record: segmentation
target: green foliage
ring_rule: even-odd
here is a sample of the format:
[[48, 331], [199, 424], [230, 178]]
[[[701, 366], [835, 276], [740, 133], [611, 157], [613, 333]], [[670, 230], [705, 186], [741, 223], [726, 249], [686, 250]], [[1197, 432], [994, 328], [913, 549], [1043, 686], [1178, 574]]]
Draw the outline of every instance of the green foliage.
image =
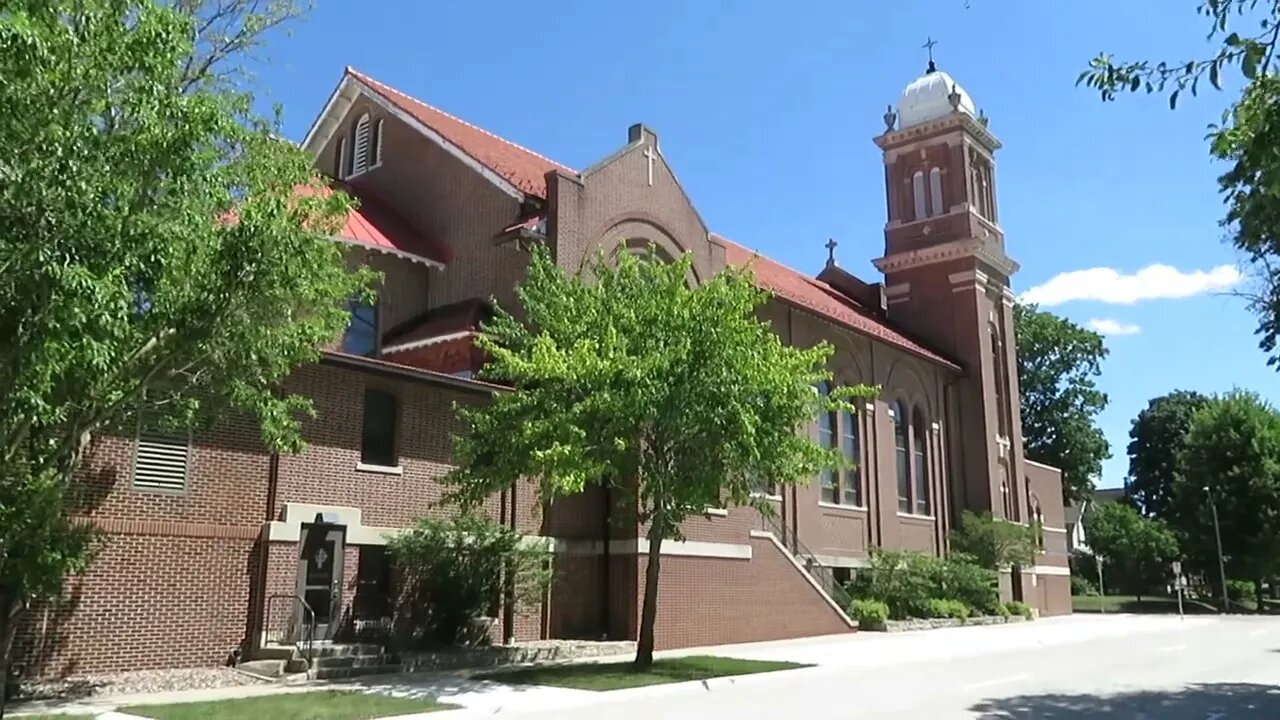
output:
[[878, 600], [864, 599], [854, 599], [850, 605], [848, 615], [858, 622], [861, 629], [882, 629], [889, 617], [889, 609], [886, 603]]
[[1272, 150], [1280, 139], [1280, 79], [1269, 70], [1280, 33], [1280, 5], [1249, 0], [1204, 0], [1198, 8], [1209, 24], [1208, 39], [1215, 47], [1208, 56], [1178, 61], [1117, 61], [1105, 53], [1094, 58], [1077, 82], [1099, 90], [1104, 101], [1114, 100], [1121, 92], [1167, 93], [1171, 109], [1185, 92], [1195, 94], [1202, 78], [1221, 91], [1225, 74], [1237, 68], [1245, 86], [1241, 95], [1223, 112], [1221, 122], [1208, 128], [1212, 156], [1230, 167], [1218, 180], [1228, 208], [1222, 223], [1232, 244], [1242, 253], [1257, 283], [1255, 289], [1245, 293], [1257, 318], [1260, 343], [1273, 367], [1280, 367], [1280, 227], [1280, 159]]
[[[207, 30], [208, 8], [184, 1], [171, 6], [146, 0], [13, 0], [0, 9], [0, 137], [0, 339], [0, 652], [6, 649], [11, 617], [32, 600], [58, 593], [63, 575], [85, 567], [93, 538], [67, 520], [67, 485], [95, 435], [133, 429], [132, 412], [141, 409], [173, 428], [196, 426], [231, 405], [257, 419], [271, 448], [299, 448], [298, 415], [310, 408], [304, 399], [279, 392], [279, 383], [294, 367], [317, 359], [317, 348], [336, 337], [346, 324], [345, 301], [366, 287], [368, 276], [348, 270], [342, 247], [330, 239], [350, 206], [346, 198], [318, 186], [307, 152], [278, 138], [274, 127], [252, 114], [252, 97], [213, 80], [212, 67], [227, 68], [237, 48], [253, 46], [267, 16], [282, 4], [226, 0], [218, 12], [223, 27], [240, 27], [238, 46], [225, 50], [228, 39]], [[206, 64], [207, 52], [221, 52], [220, 61]]]
[[1209, 398], [1197, 392], [1180, 390], [1152, 399], [1132, 422], [1128, 447], [1129, 473], [1126, 494], [1146, 516], [1160, 518], [1167, 517], [1177, 470], [1178, 455], [1182, 451], [1194, 414], [1208, 403]]
[[816, 383], [831, 380], [825, 366], [832, 349], [824, 343], [810, 348], [788, 347], [756, 313], [768, 296], [754, 286], [749, 269], [731, 268], [691, 288], [692, 261], [686, 255], [671, 263], [621, 252], [613, 264], [599, 256], [581, 277], [558, 268], [541, 245], [532, 252], [528, 274], [517, 293], [525, 313], [523, 321], [501, 310], [485, 327], [479, 345], [491, 358], [480, 376], [516, 387], [484, 407], [459, 410], [470, 431], [457, 438], [455, 453], [459, 468], [448, 477], [451, 499], [471, 507], [522, 478], [534, 478], [543, 500], [579, 493], [591, 485], [611, 488], [648, 528], [649, 554], [637, 657], [642, 664], [650, 662], [662, 539], [681, 537], [681, 523], [723, 503], [769, 508], [753, 492], [763, 477], [780, 487], [809, 481], [820, 469], [842, 464], [838, 450], [822, 448], [796, 430], [822, 412], [853, 408], [849, 398], [874, 396], [873, 388], [844, 388], [822, 397], [813, 390]]
[[1097, 388], [1096, 379], [1101, 374], [1101, 363], [1108, 353], [1101, 335], [1033, 305], [1016, 304], [1014, 310], [1018, 373], [1025, 454], [1028, 459], [1062, 469], [1064, 502], [1083, 501], [1092, 491], [1095, 478], [1100, 474], [1102, 462], [1110, 456], [1110, 449], [1096, 418], [1108, 404], [1108, 396]]
[[1098, 595], [1098, 590], [1095, 584], [1084, 577], [1071, 574], [1071, 592], [1073, 596], [1093, 596]]
[[1003, 604], [997, 602], [990, 612], [989, 614], [1008, 619], [1011, 615], [1009, 609]]
[[1232, 602], [1238, 603], [1246, 599], [1251, 599], [1255, 594], [1255, 587], [1253, 581], [1243, 580], [1231, 580], [1229, 579], [1226, 584], [1227, 594], [1228, 599]]
[[979, 515], [967, 510], [962, 512], [959, 523], [950, 533], [950, 543], [953, 553], [960, 553], [970, 557], [982, 567], [994, 570], [1017, 564], [1024, 565], [1032, 563], [1038, 551], [1039, 528], [1010, 522], [995, 518], [988, 512]]
[[1020, 601], [1011, 601], [1004, 604], [1005, 608], [1010, 615], [1017, 615], [1025, 618], [1029, 620], [1034, 618], [1034, 614], [1032, 608]]
[[979, 566], [965, 558], [939, 558], [929, 554], [909, 551], [875, 550], [870, 557], [869, 566], [858, 570], [853, 581], [848, 586], [849, 594], [856, 598], [884, 602], [888, 608], [890, 618], [900, 620], [912, 617], [928, 617], [928, 604], [931, 599], [956, 601], [978, 613], [990, 612], [998, 603], [995, 572]]
[[1217, 555], [1211, 508], [1216, 506], [1228, 574], [1241, 578], [1266, 579], [1280, 573], [1280, 413], [1254, 393], [1237, 391], [1213, 398], [1193, 419], [1180, 460], [1180, 473], [1174, 487], [1173, 518], [1187, 554], [1206, 577], [1217, 577]]
[[972, 612], [967, 604], [957, 600], [932, 598], [925, 603], [925, 616], [929, 618], [947, 618], [965, 621], [971, 616]]
[[397, 632], [421, 644], [447, 645], [463, 641], [471, 620], [488, 614], [503, 590], [504, 579], [508, 580], [513, 601], [536, 600], [550, 582], [548, 549], [526, 541], [515, 530], [482, 517], [467, 514], [451, 519], [425, 517], [418, 520], [415, 527], [390, 539], [388, 546], [401, 572], [403, 590], [401, 596]]
[[1116, 502], [1096, 505], [1083, 518], [1086, 536], [1093, 552], [1103, 558], [1105, 582], [1112, 591], [1122, 588], [1138, 596], [1162, 591], [1171, 576], [1170, 563], [1180, 557], [1177, 540], [1164, 521], [1145, 517], [1128, 504]]

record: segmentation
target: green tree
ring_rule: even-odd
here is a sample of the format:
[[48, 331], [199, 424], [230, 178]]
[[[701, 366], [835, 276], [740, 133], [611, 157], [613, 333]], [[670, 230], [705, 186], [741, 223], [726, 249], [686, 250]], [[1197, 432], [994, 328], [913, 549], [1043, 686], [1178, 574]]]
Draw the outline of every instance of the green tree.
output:
[[1182, 450], [1195, 413], [1209, 402], [1208, 397], [1197, 392], [1179, 390], [1150, 400], [1148, 405], [1132, 422], [1128, 447], [1129, 475], [1126, 496], [1148, 517], [1163, 518], [1167, 516], [1177, 470], [1178, 456]]
[[1262, 581], [1280, 572], [1280, 413], [1253, 392], [1235, 391], [1213, 399], [1194, 416], [1180, 460], [1180, 471], [1175, 481], [1172, 519], [1189, 555], [1208, 577], [1217, 578], [1217, 555], [1209, 493], [1217, 510], [1228, 576], [1252, 579], [1260, 595]]
[[686, 283], [691, 266], [688, 256], [670, 264], [622, 253], [614, 266], [599, 259], [585, 276], [571, 276], [555, 266], [548, 252], [539, 247], [533, 254], [527, 279], [517, 289], [527, 322], [501, 311], [486, 327], [480, 343], [491, 359], [481, 376], [515, 387], [484, 407], [460, 411], [470, 430], [458, 438], [455, 454], [459, 467], [449, 478], [452, 498], [469, 507], [521, 478], [536, 478], [543, 499], [579, 493], [590, 486], [604, 486], [627, 498], [649, 542], [636, 664], [644, 668], [652, 662], [662, 542], [681, 537], [681, 523], [723, 503], [765, 505], [752, 494], [764, 479], [781, 487], [803, 481], [840, 462], [837, 452], [821, 448], [797, 431], [820, 412], [850, 408], [852, 396], [872, 397], [870, 388], [844, 388], [822, 397], [813, 387], [831, 377], [824, 367], [832, 349], [824, 344], [805, 349], [786, 346], [755, 313], [766, 299], [745, 269], [729, 269], [691, 289]]
[[1280, 79], [1270, 70], [1280, 34], [1280, 4], [1253, 0], [1204, 0], [1197, 8], [1209, 26], [1208, 39], [1214, 49], [1201, 57], [1178, 61], [1119, 61], [1104, 53], [1094, 58], [1080, 75], [1077, 83], [1097, 89], [1104, 101], [1112, 101], [1125, 92], [1167, 93], [1171, 109], [1186, 92], [1196, 94], [1202, 80], [1220, 91], [1225, 75], [1237, 70], [1245, 85], [1237, 100], [1229, 103], [1219, 123], [1209, 126], [1210, 155], [1228, 168], [1218, 179], [1227, 209], [1221, 223], [1229, 242], [1240, 251], [1256, 286], [1241, 293], [1258, 319], [1257, 332], [1271, 367], [1280, 368], [1280, 177], [1280, 158], [1273, 150], [1280, 142]]
[[1015, 565], [1031, 565], [1039, 549], [1040, 528], [1034, 525], [1023, 525], [995, 518], [988, 512], [979, 515], [967, 510], [962, 512], [958, 525], [950, 533], [950, 547], [953, 552], [965, 555], [984, 568], [996, 570]]
[[[0, 472], [0, 678], [4, 676], [20, 614], [32, 602], [58, 594], [65, 575], [85, 568], [95, 544], [91, 529], [74, 519], [70, 484], [93, 437], [128, 430], [139, 411], [170, 428], [199, 425], [224, 407], [236, 408], [260, 419], [266, 443], [283, 450], [300, 447], [296, 415], [310, 408], [306, 400], [278, 392], [279, 383], [293, 367], [317, 359], [317, 348], [342, 332], [346, 299], [365, 290], [366, 274], [349, 270], [341, 247], [330, 239], [349, 202], [319, 185], [304, 151], [278, 139], [273, 127], [251, 114], [251, 97], [219, 83], [191, 82], [190, 59], [219, 46], [217, 37], [198, 38], [193, 13], [145, 0], [9, 0], [0, 10], [0, 194]], [[260, 3], [244, 2], [238, 20], [252, 35], [270, 19], [252, 12]]]
[[1101, 373], [1101, 363], [1108, 353], [1101, 335], [1035, 306], [1019, 303], [1014, 308], [1018, 374], [1021, 398], [1024, 451], [1028, 459], [1062, 469], [1064, 502], [1083, 501], [1091, 493], [1103, 461], [1110, 456], [1109, 445], [1097, 423], [1097, 416], [1108, 404], [1108, 396], [1098, 389], [1095, 380]]
[[1171, 563], [1180, 557], [1177, 539], [1162, 520], [1144, 517], [1132, 506], [1118, 502], [1098, 505], [1085, 515], [1083, 521], [1088, 542], [1095, 555], [1103, 558], [1107, 586], [1125, 588], [1140, 599], [1144, 595], [1163, 586], [1171, 571]]

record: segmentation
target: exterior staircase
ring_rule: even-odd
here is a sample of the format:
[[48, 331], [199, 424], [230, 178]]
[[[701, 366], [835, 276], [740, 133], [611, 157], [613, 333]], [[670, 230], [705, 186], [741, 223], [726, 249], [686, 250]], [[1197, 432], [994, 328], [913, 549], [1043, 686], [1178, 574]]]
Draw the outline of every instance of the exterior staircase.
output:
[[841, 615], [845, 615], [851, 603], [851, 598], [845, 589], [835, 578], [830, 568], [822, 565], [816, 559], [816, 555], [801, 542], [792, 528], [783, 523], [775, 516], [760, 513], [761, 525], [764, 532], [771, 533], [778, 541], [784, 552], [791, 554], [798, 564], [812, 579], [816, 585], [840, 610]]
[[265, 645], [254, 652], [253, 659], [239, 663], [237, 669], [265, 679], [277, 680], [342, 679], [359, 676], [400, 672], [403, 668], [397, 658], [380, 645], [363, 643], [341, 644], [317, 643], [309, 649], [304, 645]]

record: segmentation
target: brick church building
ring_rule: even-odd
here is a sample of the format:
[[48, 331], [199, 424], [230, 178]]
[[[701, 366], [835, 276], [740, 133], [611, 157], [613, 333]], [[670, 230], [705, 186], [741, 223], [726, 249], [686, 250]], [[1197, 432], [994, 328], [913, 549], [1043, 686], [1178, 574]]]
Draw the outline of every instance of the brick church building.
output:
[[[819, 417], [804, 431], [855, 459], [857, 469], [827, 473], [773, 498], [777, 517], [763, 520], [753, 508], [717, 509], [685, 525], [685, 541], [665, 543], [656, 634], [659, 649], [849, 632], [852, 626], [829, 587], [862, 567], [874, 546], [946, 553], [948, 534], [961, 510], [989, 511], [1012, 522], [1043, 524], [1043, 550], [1034, 564], [1001, 573], [1002, 597], [1022, 599], [1047, 616], [1071, 611], [1060, 473], [1023, 458], [1010, 281], [1018, 267], [1007, 252], [996, 203], [994, 155], [1001, 145], [966, 92], [932, 65], [906, 87], [875, 142], [883, 151], [887, 214], [879, 278], [865, 282], [839, 267], [832, 252], [816, 276], [793, 270], [712, 231], [684, 191], [652, 128], [632, 125], [621, 145], [587, 169], [574, 170], [347, 69], [303, 141], [319, 169], [361, 200], [338, 239], [384, 275], [375, 305], [355, 307], [342, 343], [290, 377], [287, 388], [312, 398], [318, 415], [303, 426], [308, 448], [294, 456], [266, 452], [252, 423], [234, 416], [196, 437], [99, 437], [80, 481], [98, 495], [87, 516], [108, 538], [89, 572], [72, 580], [62, 601], [31, 613], [18, 641], [17, 664], [28, 676], [222, 664], [270, 640], [295, 640], [304, 603], [314, 611], [317, 637], [337, 639], [385, 626], [395, 579], [386, 552], [386, 539], [434, 508], [450, 463], [454, 402], [482, 403], [500, 388], [472, 379], [480, 360], [473, 341], [494, 300], [510, 306], [534, 243], [548, 244], [560, 265], [576, 271], [592, 254], [652, 246], [668, 256], [692, 254], [695, 279], [706, 279], [726, 266], [750, 264], [759, 285], [773, 295], [763, 314], [785, 341], [802, 346], [825, 340], [837, 348], [830, 365], [838, 383], [878, 385], [883, 394], [851, 414]], [[636, 638], [647, 546], [636, 527], [609, 521], [609, 499], [596, 491], [540, 507], [531, 486], [516, 486], [490, 500], [492, 516], [551, 547], [556, 580], [537, 607], [499, 608], [495, 639]]]

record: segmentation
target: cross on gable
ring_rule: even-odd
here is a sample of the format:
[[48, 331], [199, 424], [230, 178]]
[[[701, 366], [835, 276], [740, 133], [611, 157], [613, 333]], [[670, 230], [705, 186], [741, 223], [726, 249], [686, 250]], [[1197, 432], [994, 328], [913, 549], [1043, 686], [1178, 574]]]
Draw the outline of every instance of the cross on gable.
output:
[[654, 152], [652, 146], [646, 146], [645, 150], [643, 154], [647, 161], [648, 185], [653, 186], [653, 178], [654, 162], [657, 156]]

